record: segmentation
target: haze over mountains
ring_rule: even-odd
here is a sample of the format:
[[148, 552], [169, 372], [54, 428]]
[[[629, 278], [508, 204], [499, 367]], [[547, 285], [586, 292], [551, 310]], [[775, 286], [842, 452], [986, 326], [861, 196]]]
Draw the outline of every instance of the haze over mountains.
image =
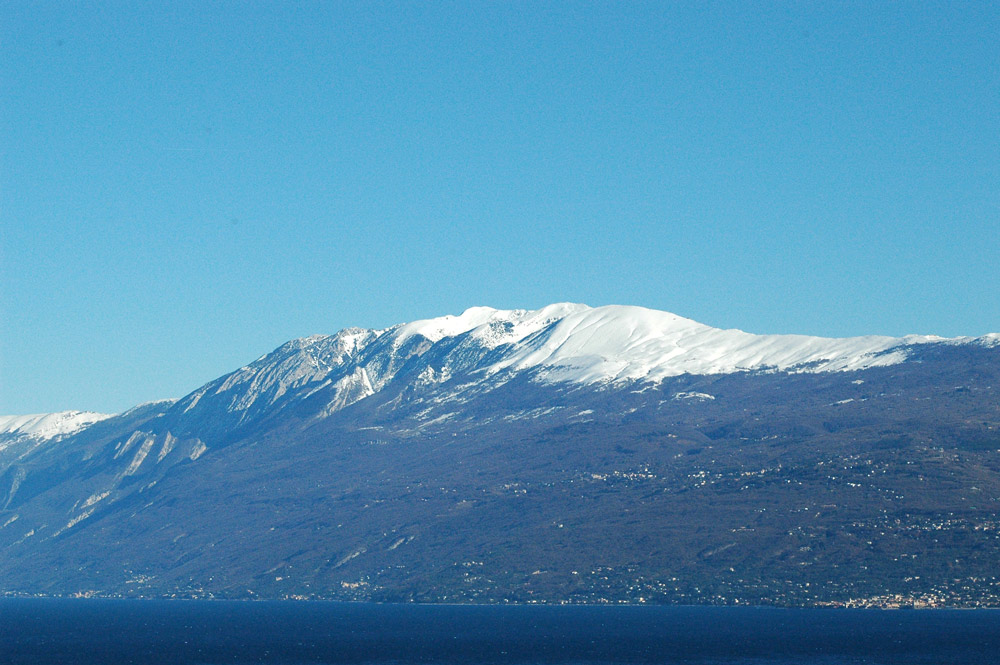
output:
[[664, 312], [635, 307], [558, 304], [533, 311], [484, 308], [379, 330], [354, 329], [297, 339], [176, 401], [149, 403], [115, 416], [75, 412], [0, 419], [0, 593], [307, 598], [485, 602], [701, 602], [708, 603], [993, 605], [1000, 596], [994, 565], [1000, 552], [1000, 400], [1000, 335], [946, 339], [933, 336], [826, 338], [719, 330]]

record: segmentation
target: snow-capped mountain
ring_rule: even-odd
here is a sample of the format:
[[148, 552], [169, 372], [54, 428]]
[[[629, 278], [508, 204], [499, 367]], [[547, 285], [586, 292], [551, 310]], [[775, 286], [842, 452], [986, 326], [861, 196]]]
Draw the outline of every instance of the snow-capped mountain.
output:
[[112, 417], [112, 414], [78, 411], [66, 411], [56, 413], [15, 416], [0, 416], [0, 466], [6, 457], [16, 457], [46, 443], [61, 440], [87, 428], [94, 424]]
[[[1000, 344], [1000, 335], [951, 338], [924, 335], [827, 338], [798, 335], [761, 335], [715, 328], [666, 312], [631, 306], [590, 306], [563, 302], [535, 310], [503, 310], [474, 306], [461, 314], [416, 321], [382, 329], [349, 328], [332, 335], [314, 335], [290, 341], [253, 362], [211, 382], [180, 399], [157, 402], [154, 409], [161, 412], [149, 431], [141, 431], [120, 446], [119, 456], [137, 440], [187, 440], [186, 453], [244, 436], [247, 432], [297, 419], [315, 423], [382, 392], [379, 408], [429, 423], [461, 415], [470, 423], [478, 417], [468, 404], [514, 381], [521, 386], [516, 393], [523, 396], [529, 386], [558, 389], [640, 390], [676, 377], [722, 376], [736, 374], [816, 374], [854, 372], [904, 363], [920, 349], [937, 346], [995, 347]], [[7, 455], [18, 454], [46, 440], [64, 438], [110, 418], [106, 413], [66, 412], [0, 418], [0, 449], [9, 448]], [[712, 399], [709, 393], [678, 391], [676, 399]], [[534, 418], [539, 409], [524, 408], [506, 418]], [[153, 403], [135, 408], [145, 412]]]
[[[827, 338], [720, 330], [665, 312], [636, 307], [557, 304], [533, 311], [481, 308], [378, 330], [353, 328], [294, 340], [177, 400], [144, 404], [116, 416], [76, 412], [0, 418], [0, 592], [158, 596], [295, 597], [446, 601], [565, 600], [569, 588], [584, 602], [655, 597], [668, 602], [724, 602], [727, 597], [807, 605], [818, 599], [873, 592], [866, 571], [875, 566], [899, 575], [893, 592], [949, 593], [954, 606], [988, 599], [998, 555], [995, 507], [1000, 498], [999, 334], [947, 339], [934, 336]], [[967, 556], [946, 543], [976, 543], [975, 559]]]
[[[220, 412], [233, 415], [217, 423], [222, 429], [240, 426], [262, 417], [271, 417], [300, 401], [318, 395], [325, 401], [319, 415], [328, 415], [376, 393], [395, 382], [407, 383], [416, 388], [449, 383], [452, 398], [460, 401], [465, 393], [489, 390], [523, 374], [542, 384], [619, 385], [631, 383], [656, 383], [680, 375], [717, 375], [745, 372], [823, 373], [852, 371], [903, 363], [919, 344], [975, 344], [985, 346], [1000, 345], [1000, 334], [949, 339], [928, 335], [828, 338], [799, 335], [763, 335], [714, 328], [670, 313], [633, 306], [590, 306], [561, 302], [536, 310], [503, 310], [474, 306], [461, 314], [416, 321], [378, 330], [349, 328], [332, 335], [314, 335], [290, 341], [263, 357], [202, 387], [178, 401], [173, 413], [200, 427], [201, 416], [218, 420]], [[0, 435], [27, 435], [42, 440], [69, 434], [110, 416], [83, 412], [0, 417]]]
[[34, 438], [40, 440], [45, 440], [69, 435], [96, 422], [109, 418], [113, 414], [77, 411], [67, 411], [54, 413], [17, 416], [0, 416], [0, 437], [10, 437], [21, 436]]
[[449, 383], [451, 399], [462, 401], [464, 393], [486, 391], [524, 373], [536, 382], [554, 384], [598, 384], [655, 383], [678, 375], [712, 375], [742, 372], [843, 372], [903, 363], [917, 345], [933, 343], [994, 345], [1000, 342], [1000, 335], [948, 339], [921, 334], [904, 337], [869, 336], [837, 339], [796, 335], [757, 335], [735, 330], [716, 329], [670, 313], [631, 306], [591, 307], [563, 302], [535, 310], [501, 310], [476, 306], [460, 314], [406, 323], [382, 330], [347, 329], [333, 335], [316, 335], [290, 341], [251, 364], [206, 385], [179, 401], [178, 409], [192, 415], [225, 412], [237, 415], [226, 427], [238, 426], [266, 415], [271, 416], [298, 401], [316, 395], [325, 400], [321, 415], [328, 415], [376, 393], [397, 381], [416, 387]]

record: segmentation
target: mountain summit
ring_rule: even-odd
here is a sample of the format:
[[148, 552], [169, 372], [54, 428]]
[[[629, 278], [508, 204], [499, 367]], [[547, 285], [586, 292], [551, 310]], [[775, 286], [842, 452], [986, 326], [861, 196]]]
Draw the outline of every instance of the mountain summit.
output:
[[400, 381], [418, 385], [451, 383], [455, 397], [470, 390], [479, 391], [500, 385], [522, 373], [541, 383], [596, 384], [655, 383], [678, 375], [714, 375], [741, 372], [844, 372], [905, 362], [916, 345], [931, 343], [996, 345], [999, 336], [951, 338], [913, 335], [901, 338], [870, 336], [836, 339], [795, 335], [755, 335], [736, 330], [719, 330], [670, 313], [631, 306], [591, 307], [563, 302], [536, 310], [499, 310], [487, 307], [473, 307], [459, 314], [401, 324], [380, 331], [350, 328], [333, 335], [316, 335], [291, 341], [256, 361], [203, 387], [180, 402], [185, 412], [198, 409], [203, 400], [211, 402], [210, 411], [240, 412], [240, 423], [293, 398], [302, 398], [321, 392], [326, 397], [325, 414], [341, 409]]
[[1000, 499], [1000, 335], [946, 339], [934, 336], [826, 338], [719, 330], [672, 314], [637, 307], [558, 304], [532, 311], [471, 308], [464, 313], [373, 330], [354, 328], [294, 340], [177, 400], [147, 403], [115, 416], [80, 413], [0, 418], [0, 593], [161, 597], [312, 598], [442, 602], [664, 602], [730, 604], [1000, 606], [1000, 525], [995, 517]]

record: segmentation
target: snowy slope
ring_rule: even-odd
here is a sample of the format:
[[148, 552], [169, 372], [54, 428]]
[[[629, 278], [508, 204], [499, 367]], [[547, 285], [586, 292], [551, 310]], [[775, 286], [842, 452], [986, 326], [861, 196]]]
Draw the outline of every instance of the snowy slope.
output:
[[682, 374], [715, 374], [759, 370], [822, 372], [855, 370], [898, 363], [906, 359], [908, 345], [936, 342], [990, 342], [995, 337], [946, 339], [934, 336], [827, 338], [796, 335], [757, 335], [735, 330], [716, 329], [670, 313], [632, 306], [608, 306], [593, 308], [580, 304], [560, 303], [537, 310], [499, 310], [483, 307], [472, 308], [458, 316], [448, 316], [405, 324], [383, 331], [373, 331], [376, 337], [389, 335], [397, 347], [417, 336], [435, 345], [450, 339], [459, 339], [483, 349], [503, 349], [499, 357], [475, 369], [489, 376], [501, 370], [539, 369], [541, 380], [589, 383], [638, 379], [653, 381]]
[[[200, 436], [208, 431], [220, 435], [262, 419], [278, 418], [310, 400], [309, 412], [327, 416], [393, 385], [422, 390], [439, 389], [435, 402], [462, 401], [467, 394], [491, 390], [523, 371], [540, 383], [611, 384], [634, 381], [654, 383], [673, 376], [719, 374], [750, 371], [779, 372], [840, 372], [903, 363], [916, 346], [929, 343], [999, 345], [1000, 335], [946, 339], [934, 336], [826, 338], [797, 335], [756, 335], [737, 330], [716, 329], [670, 313], [632, 306], [591, 307], [561, 302], [536, 310], [503, 310], [474, 306], [461, 314], [416, 321], [380, 330], [349, 328], [332, 335], [318, 335], [292, 340], [252, 363], [211, 382], [173, 404], [163, 403], [174, 435]], [[0, 417], [0, 439], [42, 441], [71, 434], [110, 416], [73, 411], [64, 413]]]
[[395, 381], [419, 388], [447, 384], [448, 390], [439, 399], [461, 398], [461, 392], [488, 390], [520, 372], [531, 371], [533, 379], [540, 382], [590, 384], [632, 381], [655, 382], [681, 374], [722, 374], [747, 371], [840, 372], [905, 362], [914, 345], [932, 343], [995, 345], [999, 337], [945, 339], [934, 336], [826, 338], [797, 335], [762, 335], [713, 328], [670, 313], [631, 306], [589, 307], [581, 304], [559, 303], [536, 310], [499, 310], [486, 307], [472, 307], [463, 313], [402, 324], [384, 330], [346, 329], [334, 335], [316, 335], [291, 341], [250, 364], [203, 387], [180, 401], [176, 408], [196, 420], [223, 412], [237, 415], [229, 425], [243, 425], [261, 417], [269, 417], [314, 395], [326, 401], [321, 413], [330, 414], [378, 392]]
[[836, 339], [795, 335], [756, 335], [736, 330], [720, 330], [669, 313], [637, 307], [613, 306], [594, 308], [554, 306], [567, 313], [541, 334], [524, 339], [506, 361], [497, 365], [516, 368], [543, 367], [549, 369], [545, 375], [548, 379], [589, 383], [635, 379], [653, 381], [682, 374], [719, 374], [754, 370], [809, 371], [813, 372], [853, 370], [902, 362], [906, 357], [905, 347], [912, 344], [944, 341], [939, 337], [911, 336], [903, 338], [872, 336]]
[[76, 432], [94, 423], [111, 417], [111, 415], [91, 412], [70, 411], [56, 413], [13, 416], [0, 416], [0, 437], [26, 436], [39, 440], [46, 440], [71, 434]]

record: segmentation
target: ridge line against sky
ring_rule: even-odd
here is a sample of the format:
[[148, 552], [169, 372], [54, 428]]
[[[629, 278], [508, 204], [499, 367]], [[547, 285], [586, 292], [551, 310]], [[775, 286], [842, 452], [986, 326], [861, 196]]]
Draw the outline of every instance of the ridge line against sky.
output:
[[5, 139], [0, 146], [0, 414], [36, 413], [73, 409], [114, 412], [144, 401], [181, 395], [295, 337], [355, 326], [375, 328], [462, 311], [471, 306], [536, 309], [550, 303], [629, 304], [669, 311], [714, 327], [827, 336], [931, 334], [976, 336], [1000, 330], [1000, 46], [1000, 5], [993, 3], [555, 3], [345, 3], [183, 2], [162, 6], [14, 1], [0, 5], [0, 128]]

